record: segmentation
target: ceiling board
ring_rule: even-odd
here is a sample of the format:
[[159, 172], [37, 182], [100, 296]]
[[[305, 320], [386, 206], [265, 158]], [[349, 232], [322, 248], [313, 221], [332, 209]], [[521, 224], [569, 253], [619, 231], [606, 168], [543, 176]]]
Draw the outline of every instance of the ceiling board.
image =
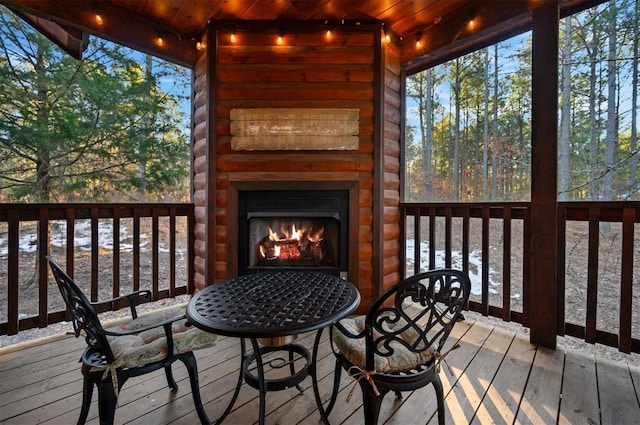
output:
[[[60, 7], [62, 0], [0, 0], [0, 4], [5, 4], [17, 10], [50, 20], [62, 26], [102, 37], [182, 64], [189, 63], [195, 56], [195, 52], [185, 50], [195, 48], [195, 43], [211, 20], [285, 21], [289, 24], [294, 21], [304, 22], [309, 20], [382, 21], [404, 40], [400, 45], [403, 61], [414, 60], [417, 56], [429, 53], [430, 49], [446, 47], [447, 43], [460, 41], [449, 35], [456, 28], [448, 28], [449, 22], [460, 24], [461, 14], [467, 16], [471, 10], [489, 11], [500, 19], [488, 17], [483, 21], [487, 24], [478, 29], [483, 32], [497, 33], [502, 23], [514, 18], [518, 14], [551, 0], [64, 0], [65, 7]], [[108, 10], [111, 16], [116, 17], [115, 24], [107, 31], [103, 28], [96, 28], [92, 21], [96, 13]], [[171, 48], [158, 49], [149, 43], [150, 35], [160, 31], [170, 35]], [[415, 51], [416, 34], [428, 32], [432, 40], [440, 40], [424, 51]], [[600, 0], [559, 0], [561, 4], [576, 9], [604, 1]], [[463, 34], [459, 29], [453, 34], [471, 37], [476, 34]]]

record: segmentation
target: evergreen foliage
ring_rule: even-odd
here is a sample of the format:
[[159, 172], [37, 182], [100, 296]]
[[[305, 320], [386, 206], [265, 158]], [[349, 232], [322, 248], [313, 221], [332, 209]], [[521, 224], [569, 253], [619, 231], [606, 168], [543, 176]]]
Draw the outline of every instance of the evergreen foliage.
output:
[[[184, 112], [180, 106], [190, 86], [190, 71], [100, 39], [92, 38], [82, 61], [76, 61], [4, 7], [0, 7], [0, 108], [0, 200], [15, 202], [95, 202], [157, 200], [177, 201], [188, 195], [189, 157], [189, 134]], [[173, 195], [168, 188], [178, 188]]]

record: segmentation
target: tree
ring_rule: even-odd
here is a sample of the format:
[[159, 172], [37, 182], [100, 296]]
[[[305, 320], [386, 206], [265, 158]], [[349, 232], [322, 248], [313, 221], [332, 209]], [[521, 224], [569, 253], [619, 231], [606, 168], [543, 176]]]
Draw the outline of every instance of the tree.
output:
[[[38, 202], [84, 200], [110, 200], [114, 197], [122, 197], [139, 188], [148, 191], [160, 190], [188, 178], [189, 166], [188, 136], [183, 129], [184, 114], [179, 107], [182, 97], [183, 86], [190, 84], [188, 70], [161, 62], [149, 74], [145, 72], [151, 59], [145, 60], [143, 55], [99, 39], [92, 39], [83, 61], [77, 61], [60, 51], [47, 39], [2, 7], [0, 11], [0, 74], [3, 84], [0, 88], [0, 155], [3, 159], [0, 169], [0, 194], [6, 199]], [[175, 78], [174, 94], [163, 88], [166, 78]], [[142, 165], [144, 173], [138, 173]]]
[[604, 164], [606, 168], [606, 172], [604, 178], [604, 190], [603, 195], [606, 200], [613, 200], [614, 196], [614, 192], [613, 183], [616, 172], [615, 163], [616, 158], [617, 132], [617, 93], [616, 95], [617, 70], [616, 7], [615, 1], [611, 0], [609, 9], [610, 11], [607, 30], [608, 40], [608, 67], [607, 87], [608, 91], [607, 112], [607, 120], [605, 154]]
[[559, 149], [559, 166], [558, 170], [559, 182], [559, 200], [564, 201], [568, 200], [570, 183], [570, 172], [569, 168], [570, 154], [571, 100], [571, 65], [572, 49], [571, 26], [571, 16], [565, 17], [564, 36], [564, 45], [562, 50], [561, 73], [561, 102]]

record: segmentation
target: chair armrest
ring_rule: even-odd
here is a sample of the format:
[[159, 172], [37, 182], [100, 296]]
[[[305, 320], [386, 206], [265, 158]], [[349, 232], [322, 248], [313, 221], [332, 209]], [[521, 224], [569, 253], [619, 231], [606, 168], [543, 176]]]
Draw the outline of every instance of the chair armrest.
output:
[[127, 299], [128, 303], [133, 319], [135, 319], [138, 317], [136, 309], [136, 300], [138, 296], [142, 296], [147, 299], [151, 301], [151, 291], [147, 290], [139, 290], [117, 297], [93, 303], [90, 304], [93, 306], [99, 306], [113, 303], [123, 299]]
[[133, 331], [121, 332], [111, 331], [107, 329], [104, 329], [104, 334], [111, 336], [117, 336], [134, 335], [146, 331], [160, 327], [165, 327], [165, 333], [168, 328], [168, 333], [171, 334], [171, 324], [177, 321], [185, 319], [186, 315], [176, 316], [176, 317], [159, 322], [145, 327], [139, 328]]

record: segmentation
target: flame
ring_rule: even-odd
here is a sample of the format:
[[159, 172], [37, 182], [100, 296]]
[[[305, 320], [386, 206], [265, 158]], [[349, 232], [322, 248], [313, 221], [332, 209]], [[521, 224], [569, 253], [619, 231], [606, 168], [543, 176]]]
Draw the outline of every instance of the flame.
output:
[[271, 260], [279, 259], [284, 260], [298, 259], [302, 256], [301, 251], [309, 251], [309, 243], [318, 248], [320, 243], [323, 239], [324, 227], [320, 226], [319, 228], [306, 227], [298, 228], [293, 222], [288, 230], [284, 225], [280, 227], [279, 231], [275, 231], [272, 227], [267, 227], [268, 234], [266, 238], [270, 243], [259, 244], [259, 252], [262, 257]]

